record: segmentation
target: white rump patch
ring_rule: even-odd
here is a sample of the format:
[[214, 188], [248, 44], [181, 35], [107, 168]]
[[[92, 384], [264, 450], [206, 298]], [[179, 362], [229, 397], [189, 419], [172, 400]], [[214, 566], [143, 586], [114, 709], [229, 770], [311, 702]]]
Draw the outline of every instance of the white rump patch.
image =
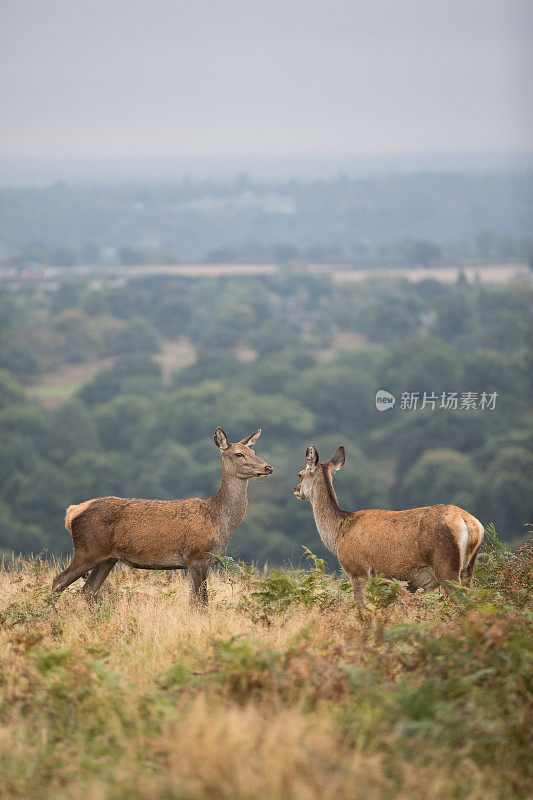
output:
[[465, 521], [461, 519], [460, 522], [459, 540], [458, 542], [459, 548], [461, 555], [461, 559], [462, 563], [461, 570], [467, 566], [467, 555], [469, 535], [468, 532], [468, 528]]

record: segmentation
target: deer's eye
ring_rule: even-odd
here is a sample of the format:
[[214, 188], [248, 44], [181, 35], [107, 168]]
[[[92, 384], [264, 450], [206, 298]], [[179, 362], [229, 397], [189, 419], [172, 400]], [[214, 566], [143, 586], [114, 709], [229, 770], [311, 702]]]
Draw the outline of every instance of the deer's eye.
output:
[[238, 453], [237, 452], [236, 457], [244, 458], [244, 455], [240, 453]]

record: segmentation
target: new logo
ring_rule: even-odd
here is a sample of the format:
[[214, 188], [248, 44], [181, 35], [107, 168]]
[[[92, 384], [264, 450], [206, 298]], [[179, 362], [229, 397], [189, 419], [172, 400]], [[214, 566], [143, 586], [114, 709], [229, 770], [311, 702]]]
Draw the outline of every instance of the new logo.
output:
[[376, 406], [377, 410], [381, 411], [385, 411], [393, 408], [396, 401], [396, 399], [394, 395], [385, 390], [381, 389], [376, 392], [375, 401]]

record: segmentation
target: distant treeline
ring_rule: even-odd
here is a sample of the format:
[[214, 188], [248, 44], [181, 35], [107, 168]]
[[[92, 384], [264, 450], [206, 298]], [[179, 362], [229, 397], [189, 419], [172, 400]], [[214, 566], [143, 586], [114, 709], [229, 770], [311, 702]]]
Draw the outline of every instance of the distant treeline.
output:
[[523, 261], [532, 260], [533, 173], [504, 173], [394, 175], [354, 179], [340, 178], [310, 182], [257, 182], [243, 176], [229, 184], [185, 180], [178, 184], [105, 186], [56, 184], [48, 187], [0, 188], [0, 262], [7, 265], [50, 264], [61, 266], [81, 264], [128, 264], [196, 262], [342, 262], [367, 265], [377, 264], [428, 265], [445, 263]]

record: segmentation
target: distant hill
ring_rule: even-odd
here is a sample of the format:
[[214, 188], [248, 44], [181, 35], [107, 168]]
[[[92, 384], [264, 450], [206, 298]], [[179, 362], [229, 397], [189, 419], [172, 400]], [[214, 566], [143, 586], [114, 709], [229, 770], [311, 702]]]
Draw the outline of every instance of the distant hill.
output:
[[[286, 261], [297, 258], [313, 261], [355, 260], [374, 257], [405, 260], [398, 243], [406, 239], [430, 241], [448, 249], [451, 257], [515, 260], [513, 248], [501, 240], [496, 248], [493, 237], [519, 239], [530, 236], [533, 213], [533, 170], [384, 172], [367, 177], [340, 175], [336, 178], [304, 180], [256, 180], [244, 175], [231, 180], [175, 178], [157, 182], [118, 181], [110, 166], [108, 183], [70, 181], [38, 186], [5, 186], [0, 191], [0, 247], [8, 257], [36, 244], [44, 248], [23, 254], [25, 260], [61, 263], [149, 263], [156, 258], [171, 263], [177, 260], [246, 261]], [[71, 248], [58, 257], [48, 251], [52, 248]], [[138, 248], [145, 248], [147, 261], [139, 261]], [[520, 261], [529, 257], [520, 251], [517, 256]], [[122, 248], [130, 248], [130, 252], [119, 254]]]

